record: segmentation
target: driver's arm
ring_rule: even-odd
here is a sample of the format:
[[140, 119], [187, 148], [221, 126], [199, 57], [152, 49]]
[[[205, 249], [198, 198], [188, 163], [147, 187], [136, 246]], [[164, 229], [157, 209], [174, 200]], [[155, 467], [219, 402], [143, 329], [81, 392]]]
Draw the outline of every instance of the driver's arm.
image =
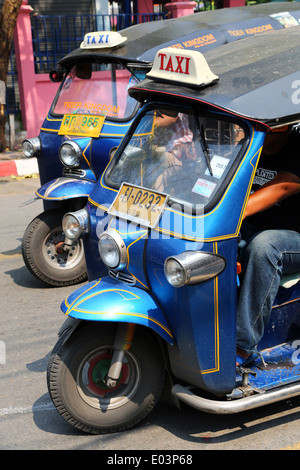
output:
[[245, 212], [244, 217], [245, 218], [254, 214], [268, 209], [277, 203], [300, 192], [300, 178], [294, 174], [289, 172], [280, 172], [272, 181], [264, 185], [258, 190], [250, 195]]

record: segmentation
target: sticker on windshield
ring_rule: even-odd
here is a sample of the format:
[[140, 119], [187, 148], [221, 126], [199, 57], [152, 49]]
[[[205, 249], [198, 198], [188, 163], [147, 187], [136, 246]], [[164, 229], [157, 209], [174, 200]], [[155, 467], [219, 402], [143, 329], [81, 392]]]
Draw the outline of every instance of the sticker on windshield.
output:
[[[218, 156], [219, 155], [214, 155], [210, 163], [212, 171], [212, 176], [218, 179], [220, 179], [222, 176], [230, 160], [224, 157]], [[210, 175], [210, 173], [208, 169], [205, 171], [205, 175]]]
[[94, 114], [98, 114], [100, 113], [109, 115], [116, 116], [119, 114], [120, 110], [120, 105], [118, 108], [114, 105], [98, 103], [91, 102], [69, 101], [65, 101], [63, 105], [64, 109], [68, 109], [75, 110], [74, 112], [81, 110], [81, 112], [91, 113]]
[[193, 192], [202, 196], [209, 198], [214, 190], [216, 186], [216, 184], [210, 181], [200, 178], [199, 177], [192, 190], [192, 192]]

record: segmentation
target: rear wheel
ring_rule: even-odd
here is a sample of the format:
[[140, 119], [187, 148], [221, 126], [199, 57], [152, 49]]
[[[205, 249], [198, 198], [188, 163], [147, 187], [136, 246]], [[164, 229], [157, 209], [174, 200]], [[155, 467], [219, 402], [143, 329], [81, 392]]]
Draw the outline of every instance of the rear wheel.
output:
[[49, 285], [58, 287], [62, 286], [73, 285], [83, 281], [87, 278], [83, 244], [82, 240], [78, 240], [65, 250], [64, 244], [65, 236], [62, 229], [62, 219], [64, 211], [51, 210], [43, 213], [36, 217], [29, 225], [25, 231], [22, 243], [22, 251], [24, 262], [31, 273], [40, 280]]
[[113, 352], [113, 344], [116, 325], [107, 323], [96, 323], [89, 322], [75, 331], [65, 344], [57, 344], [49, 361], [47, 378], [49, 392], [53, 402], [60, 414], [75, 427], [88, 433], [96, 434], [122, 431], [133, 426], [142, 420], [153, 408], [160, 395], [164, 380], [164, 370], [158, 346], [154, 338], [147, 331], [137, 327], [131, 348], [126, 351], [120, 376], [115, 387], [110, 389], [106, 384], [105, 380], [110, 364]]

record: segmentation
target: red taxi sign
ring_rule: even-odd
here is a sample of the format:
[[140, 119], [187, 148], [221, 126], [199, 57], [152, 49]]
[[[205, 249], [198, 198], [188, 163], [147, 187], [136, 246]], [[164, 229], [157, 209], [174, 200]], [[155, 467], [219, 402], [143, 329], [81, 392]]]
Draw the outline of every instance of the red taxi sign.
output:
[[110, 48], [118, 46], [126, 41], [127, 37], [122, 36], [120, 33], [111, 31], [95, 31], [97, 32], [92, 32], [85, 34], [83, 42], [81, 43], [80, 48], [85, 49], [93, 49]]
[[147, 73], [147, 78], [179, 82], [183, 84], [198, 87], [207, 85], [217, 81], [219, 77], [217, 76], [211, 71], [203, 54], [197, 51], [185, 50], [180, 50], [170, 47], [159, 50], [156, 54], [151, 72]]

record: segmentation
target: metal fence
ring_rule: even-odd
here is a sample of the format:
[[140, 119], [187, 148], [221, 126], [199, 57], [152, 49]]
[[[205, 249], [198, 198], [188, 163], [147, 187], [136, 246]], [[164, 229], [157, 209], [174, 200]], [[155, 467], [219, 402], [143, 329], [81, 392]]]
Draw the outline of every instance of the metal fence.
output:
[[160, 13], [144, 14], [94, 15], [33, 15], [31, 19], [33, 43], [35, 70], [36, 73], [46, 73], [55, 67], [57, 62], [68, 53], [78, 47], [79, 47], [84, 35], [88, 32], [93, 31], [110, 30], [117, 31], [135, 24], [161, 20], [166, 18], [166, 13]]
[[16, 114], [20, 111], [19, 92], [15, 54], [13, 40], [12, 42], [11, 51], [9, 61], [7, 74], [6, 93], [6, 102], [5, 111], [7, 115], [12, 114]]

